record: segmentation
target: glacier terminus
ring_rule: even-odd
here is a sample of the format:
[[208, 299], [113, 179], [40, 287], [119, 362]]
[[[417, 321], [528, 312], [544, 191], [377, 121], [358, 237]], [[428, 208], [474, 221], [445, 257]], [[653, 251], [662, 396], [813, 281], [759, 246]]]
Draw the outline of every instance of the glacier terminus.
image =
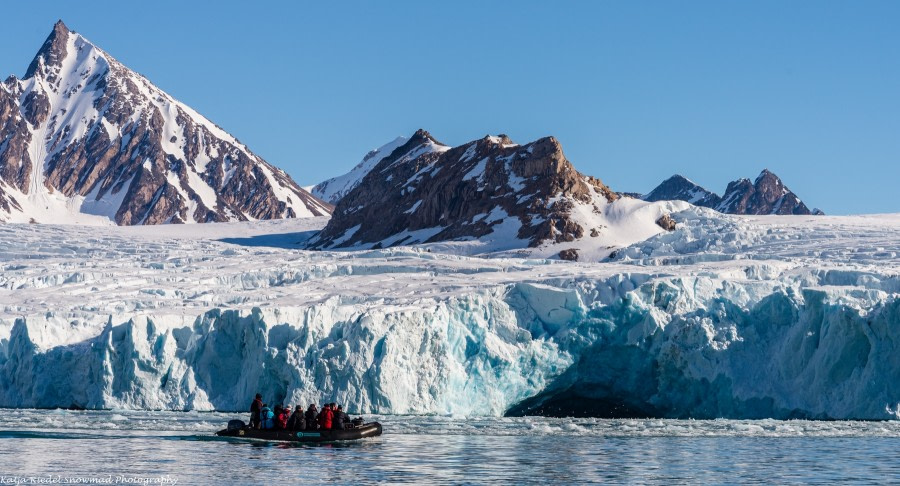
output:
[[898, 313], [900, 226], [899, 216], [733, 216], [694, 206], [672, 213], [677, 228], [618, 249], [602, 262], [567, 262], [536, 257], [453, 254], [440, 244], [340, 252], [303, 250], [306, 241], [327, 222], [325, 218], [157, 227], [74, 227], [51, 225], [0, 225], [0, 406], [196, 410], [242, 410], [254, 391], [296, 404], [336, 399], [367, 413], [478, 415], [533, 414], [614, 417], [891, 419], [900, 414]]

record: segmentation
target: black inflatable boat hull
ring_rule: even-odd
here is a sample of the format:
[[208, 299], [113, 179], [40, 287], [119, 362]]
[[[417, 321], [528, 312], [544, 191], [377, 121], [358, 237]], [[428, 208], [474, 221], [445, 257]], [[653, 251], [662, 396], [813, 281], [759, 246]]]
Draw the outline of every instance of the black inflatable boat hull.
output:
[[226, 429], [216, 432], [216, 436], [275, 441], [302, 442], [325, 442], [355, 440], [382, 435], [382, 426], [377, 422], [372, 422], [353, 429], [337, 430], [311, 430], [297, 431], [275, 430], [259, 430], [246, 427], [234, 429]]

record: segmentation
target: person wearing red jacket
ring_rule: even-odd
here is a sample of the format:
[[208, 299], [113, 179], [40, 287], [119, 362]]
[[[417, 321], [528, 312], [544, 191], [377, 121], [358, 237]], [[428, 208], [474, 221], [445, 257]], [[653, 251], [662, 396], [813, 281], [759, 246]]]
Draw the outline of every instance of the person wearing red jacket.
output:
[[275, 416], [276, 422], [276, 427], [283, 430], [287, 428], [287, 424], [289, 419], [289, 407], [277, 407], [280, 408], [279, 413]]
[[333, 417], [333, 413], [331, 409], [331, 404], [325, 404], [323, 408], [318, 417], [319, 421], [320, 429], [330, 430], [332, 427]]

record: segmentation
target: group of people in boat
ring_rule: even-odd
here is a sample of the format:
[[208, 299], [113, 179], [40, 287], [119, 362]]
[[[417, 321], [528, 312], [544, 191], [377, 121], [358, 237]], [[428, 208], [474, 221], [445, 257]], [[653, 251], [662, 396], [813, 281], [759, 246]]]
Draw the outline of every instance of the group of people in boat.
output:
[[304, 412], [303, 405], [296, 405], [292, 412], [290, 406], [277, 405], [272, 408], [262, 401], [262, 395], [257, 393], [250, 407], [250, 428], [268, 430], [286, 430], [290, 431], [311, 430], [341, 430], [361, 425], [363, 419], [350, 420], [349, 416], [344, 412], [342, 406], [334, 403], [325, 404], [320, 411], [315, 404], [311, 404]]

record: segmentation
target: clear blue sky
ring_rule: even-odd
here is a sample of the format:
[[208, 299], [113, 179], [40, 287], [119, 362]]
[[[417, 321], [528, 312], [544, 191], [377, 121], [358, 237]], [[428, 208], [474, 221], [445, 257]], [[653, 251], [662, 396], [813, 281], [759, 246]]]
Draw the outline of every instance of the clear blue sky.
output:
[[763, 167], [774, 171], [808, 204], [834, 214], [900, 211], [896, 195], [900, 168], [900, 1], [530, 2], [526, 1], [364, 2], [82, 2], [46, 1], [3, 4], [4, 25], [0, 32], [0, 73], [21, 75], [58, 18], [179, 99], [201, 112], [306, 186], [350, 169], [368, 150], [422, 127], [447, 144], [458, 144], [490, 134], [505, 133], [522, 143], [550, 134], [560, 139], [568, 157], [580, 171], [599, 177], [616, 190], [646, 192], [672, 173], [682, 174], [721, 194], [729, 180], [756, 176]]

